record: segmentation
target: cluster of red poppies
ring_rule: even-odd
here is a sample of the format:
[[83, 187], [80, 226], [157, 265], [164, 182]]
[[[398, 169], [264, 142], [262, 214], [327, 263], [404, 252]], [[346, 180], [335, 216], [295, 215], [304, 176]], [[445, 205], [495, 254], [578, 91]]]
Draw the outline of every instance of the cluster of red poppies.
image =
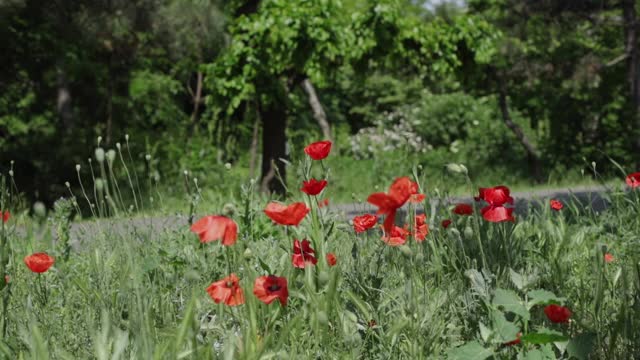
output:
[[[202, 243], [221, 240], [223, 246], [231, 246], [236, 242], [238, 234], [238, 226], [233, 220], [224, 216], [212, 215], [201, 218], [191, 226], [191, 231], [198, 235]], [[270, 304], [277, 299], [282, 306], [286, 306], [288, 297], [288, 284], [286, 278], [273, 275], [259, 276], [254, 282], [253, 293], [258, 299], [266, 304]], [[230, 306], [242, 305], [245, 301], [244, 293], [240, 285], [240, 279], [233, 273], [223, 279], [212, 283], [206, 290], [215, 303], [223, 303]], [[276, 202], [271, 202], [265, 207], [264, 212], [274, 223], [285, 226], [298, 226], [310, 211], [306, 204], [302, 202], [297, 202], [287, 205]], [[294, 238], [292, 252], [292, 265], [296, 268], [316, 265], [318, 261], [316, 257], [316, 253], [307, 239], [299, 240]], [[329, 155], [332, 143], [327, 140], [313, 143], [306, 147], [304, 151], [312, 160], [322, 160]], [[311, 196], [316, 196], [322, 192], [327, 185], [327, 180], [319, 180], [312, 178], [303, 182], [301, 191]], [[338, 258], [332, 253], [327, 253], [326, 258], [328, 266], [335, 266]], [[327, 206], [328, 200], [318, 201], [318, 207]]]

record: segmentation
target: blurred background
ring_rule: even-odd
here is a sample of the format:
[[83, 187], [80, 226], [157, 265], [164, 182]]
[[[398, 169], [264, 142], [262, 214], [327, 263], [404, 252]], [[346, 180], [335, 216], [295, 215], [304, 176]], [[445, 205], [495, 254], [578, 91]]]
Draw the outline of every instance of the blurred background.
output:
[[[0, 171], [5, 175], [11, 170], [18, 188], [29, 199], [49, 204], [68, 192], [64, 182], [77, 189], [80, 179], [99, 179], [100, 151], [108, 153], [107, 162], [124, 162], [144, 187], [178, 188], [184, 170], [213, 192], [226, 193], [237, 191], [238, 185], [256, 177], [263, 191], [287, 192], [279, 178], [297, 178], [289, 164], [302, 159], [302, 148], [311, 141], [331, 139], [335, 147], [328, 161], [333, 169], [333, 201], [350, 201], [419, 168], [429, 176], [430, 186], [447, 185], [441, 170], [449, 163], [463, 163], [480, 185], [508, 184], [517, 188], [576, 185], [619, 175], [616, 162], [631, 171], [640, 168], [640, 57], [638, 39], [640, 1], [488, 0], [447, 1], [363, 0], [0, 0]], [[124, 177], [124, 168], [117, 168], [117, 177]]]

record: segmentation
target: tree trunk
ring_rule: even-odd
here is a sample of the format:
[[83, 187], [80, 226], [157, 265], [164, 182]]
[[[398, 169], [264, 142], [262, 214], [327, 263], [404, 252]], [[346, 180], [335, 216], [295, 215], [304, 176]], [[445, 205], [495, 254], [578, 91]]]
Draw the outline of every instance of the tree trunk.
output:
[[624, 26], [625, 46], [625, 50], [627, 62], [627, 80], [629, 84], [629, 92], [632, 117], [631, 129], [635, 130], [633, 135], [633, 152], [636, 158], [636, 169], [640, 169], [640, 55], [638, 47], [638, 21], [635, 6], [635, 0], [623, 0], [622, 3]]
[[330, 125], [327, 119], [327, 117], [322, 105], [317, 95], [315, 88], [309, 79], [305, 78], [302, 82], [302, 86], [308, 96], [309, 103], [312, 109], [314, 119], [318, 122], [323, 134], [323, 136], [326, 140], [333, 141]]
[[286, 180], [286, 170], [285, 163], [279, 160], [286, 158], [286, 109], [282, 106], [276, 103], [271, 103], [260, 108], [260, 115], [263, 125], [262, 145], [261, 188], [262, 192], [268, 192], [275, 193], [279, 195], [285, 195], [286, 191], [285, 184], [281, 183]]
[[201, 71], [200, 71], [197, 72], [196, 86], [196, 90], [192, 97], [193, 104], [193, 108], [190, 119], [190, 129], [189, 134], [192, 135], [194, 134], [198, 124], [199, 120], [199, 110], [202, 99], [203, 74]]
[[256, 107], [255, 115], [255, 119], [253, 129], [252, 139], [250, 149], [250, 167], [249, 171], [251, 179], [254, 179], [255, 175], [256, 162], [257, 158], [258, 145], [259, 139], [258, 141], [260, 122], [260, 115], [258, 110]]
[[64, 126], [67, 133], [71, 133], [73, 128], [73, 117], [71, 101], [71, 94], [69, 88], [66, 74], [62, 67], [58, 67], [57, 74], [57, 97], [56, 106], [57, 112]]
[[539, 154], [535, 146], [531, 143], [522, 130], [519, 125], [512, 120], [508, 106], [507, 99], [507, 90], [503, 80], [499, 78], [499, 105], [504, 123], [514, 134], [518, 140], [526, 150], [529, 164], [530, 170], [536, 182], [542, 182], [542, 168]]

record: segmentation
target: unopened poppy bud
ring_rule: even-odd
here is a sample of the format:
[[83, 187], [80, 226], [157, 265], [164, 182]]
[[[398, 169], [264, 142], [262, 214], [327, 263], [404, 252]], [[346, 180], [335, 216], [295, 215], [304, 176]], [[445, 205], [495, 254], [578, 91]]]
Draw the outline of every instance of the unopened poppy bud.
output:
[[186, 280], [194, 281], [198, 281], [200, 278], [200, 276], [198, 272], [194, 270], [189, 270], [185, 272], [185, 276], [184, 274]]
[[467, 175], [468, 174], [468, 170], [465, 165], [461, 164], [459, 164], [461, 170], [463, 174]]
[[319, 324], [324, 326], [328, 324], [328, 317], [325, 311], [318, 311], [316, 315]]
[[102, 136], [98, 136], [97, 141], [97, 142], [99, 145], [102, 140]]
[[466, 226], [464, 230], [464, 234], [465, 238], [471, 238], [473, 235], [473, 230], [470, 226]]
[[129, 135], [127, 134], [125, 134], [125, 141], [128, 141], [129, 139]]
[[118, 143], [116, 143], [116, 147], [119, 151], [121, 149], [121, 145], [118, 141]]
[[46, 215], [46, 208], [44, 204], [41, 202], [39, 201], [34, 203], [33, 208], [34, 215], [39, 218], [44, 218]]
[[459, 238], [461, 234], [460, 233], [458, 229], [454, 228], [449, 228], [448, 231], [449, 232], [453, 234], [455, 236]]
[[222, 211], [223, 215], [230, 217], [233, 216], [233, 215], [236, 211], [235, 205], [231, 203], [228, 203], [223, 206], [223, 210]]
[[151, 156], [150, 154], [146, 154], [145, 157], [146, 161], [150, 161], [151, 160]]
[[451, 163], [450, 163], [446, 165], [446, 170], [450, 173], [454, 174], [458, 174], [463, 173], [463, 170], [459, 164]]
[[318, 278], [321, 285], [326, 285], [329, 281], [329, 276], [328, 272], [324, 271], [321, 271], [319, 274]]
[[253, 255], [252, 250], [250, 248], [246, 248], [243, 254], [243, 257], [246, 259], [251, 259]]
[[95, 156], [96, 160], [100, 163], [104, 162], [105, 156], [105, 154], [104, 149], [100, 148], [100, 147], [95, 149]]
[[80, 164], [76, 164], [76, 166], [75, 167], [77, 172], [79, 172], [81, 168], [81, 165]]
[[188, 171], [186, 170], [183, 171], [184, 176], [188, 176]]
[[95, 187], [98, 192], [102, 192], [104, 187], [104, 183], [102, 179], [101, 178], [97, 178], [95, 181]]
[[231, 163], [227, 163], [229, 162], [225, 163], [225, 165], [224, 165], [227, 170], [230, 170], [232, 166]]
[[421, 262], [424, 261], [425, 258], [423, 253], [418, 253], [415, 258], [417, 262]]
[[115, 160], [116, 154], [115, 150], [111, 149], [109, 149], [106, 153], [106, 157], [109, 163], [111, 163]]
[[14, 176], [14, 174], [13, 170], [9, 170], [9, 176], [12, 177]]
[[65, 186], [68, 188], [70, 188], [70, 184], [67, 180], [67, 182], [65, 182]]
[[411, 248], [410, 247], [406, 245], [403, 245], [399, 247], [399, 249], [405, 257], [410, 258], [413, 256], [413, 252]]

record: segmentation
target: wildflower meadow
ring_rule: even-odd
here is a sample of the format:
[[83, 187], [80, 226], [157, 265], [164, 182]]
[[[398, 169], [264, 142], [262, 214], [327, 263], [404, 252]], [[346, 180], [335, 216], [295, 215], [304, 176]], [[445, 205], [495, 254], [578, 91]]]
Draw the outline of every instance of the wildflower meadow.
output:
[[[10, 359], [450, 359], [634, 359], [640, 356], [640, 172], [621, 175], [620, 183], [605, 195], [610, 207], [599, 213], [580, 200], [537, 199], [521, 214], [514, 212], [514, 199], [507, 184], [474, 184], [464, 165], [452, 164], [448, 177], [460, 178], [468, 184], [469, 202], [453, 203], [442, 194], [435, 212], [429, 202], [438, 195], [423, 180], [428, 168], [414, 168], [413, 174], [402, 174], [380, 191], [371, 191], [359, 215], [348, 219], [330, 204], [332, 176], [341, 170], [325, 166], [333, 146], [329, 140], [307, 145], [297, 169], [300, 177], [286, 202], [257, 195], [254, 180], [243, 185], [240, 197], [212, 212], [202, 215], [197, 179], [188, 179], [191, 203], [182, 227], [160, 231], [145, 219], [154, 215], [137, 215], [138, 223], [125, 231], [114, 231], [113, 222], [132, 222], [136, 217], [126, 215], [127, 201], [137, 207], [152, 201], [136, 191], [133, 179], [129, 188], [117, 188], [117, 182], [87, 185], [80, 194], [71, 193], [70, 203], [58, 203], [56, 212], [42, 223], [14, 211], [17, 201], [13, 177], [3, 178], [0, 259], [1, 326], [0, 357]], [[101, 221], [77, 243], [71, 243], [69, 211], [84, 211], [111, 216], [110, 223]], [[131, 179], [139, 177], [125, 172], [126, 164], [104, 159], [101, 148], [93, 159], [100, 164], [108, 161], [109, 172], [118, 165]]]

